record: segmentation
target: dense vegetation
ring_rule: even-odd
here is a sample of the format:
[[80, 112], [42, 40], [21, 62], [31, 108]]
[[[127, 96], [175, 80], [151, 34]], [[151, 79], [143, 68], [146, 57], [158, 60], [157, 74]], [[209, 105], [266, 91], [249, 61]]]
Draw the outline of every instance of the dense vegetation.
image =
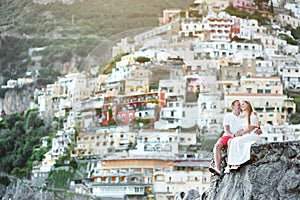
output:
[[30, 110], [25, 113], [13, 113], [4, 117], [0, 122], [0, 171], [2, 171], [16, 175], [22, 177], [27, 176], [29, 171], [32, 169], [34, 162], [38, 162], [42, 160], [43, 156], [49, 149], [49, 147], [39, 148], [41, 141], [42, 137], [51, 135], [51, 129], [49, 125], [45, 125], [42, 119], [38, 116], [38, 112], [35, 110]]

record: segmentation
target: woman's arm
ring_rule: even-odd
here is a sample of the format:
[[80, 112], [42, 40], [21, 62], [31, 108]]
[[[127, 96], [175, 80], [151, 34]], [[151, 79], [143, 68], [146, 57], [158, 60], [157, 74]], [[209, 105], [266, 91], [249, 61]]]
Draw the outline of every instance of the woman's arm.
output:
[[250, 117], [250, 125], [245, 129], [240, 131], [233, 136], [243, 136], [241, 135], [247, 134], [254, 130], [254, 129], [258, 128], [259, 122], [259, 121], [258, 117], [256, 113], [252, 113]]
[[239, 136], [243, 136], [241, 135], [247, 134], [254, 130], [254, 129], [258, 127], [256, 126], [248, 126], [248, 128], [244, 130], [242, 130], [234, 134], [234, 137]]

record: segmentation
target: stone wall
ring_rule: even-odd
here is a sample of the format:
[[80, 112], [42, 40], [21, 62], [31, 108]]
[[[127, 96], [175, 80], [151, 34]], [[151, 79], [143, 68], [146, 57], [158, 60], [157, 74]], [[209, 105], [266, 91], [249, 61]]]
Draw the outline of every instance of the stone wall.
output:
[[[251, 159], [240, 167], [237, 171], [226, 174], [219, 177], [215, 176], [211, 177], [211, 188], [202, 195], [201, 199], [208, 200], [268, 200], [300, 200], [300, 141], [289, 141], [287, 142], [277, 142], [262, 144], [254, 144], [251, 149]], [[224, 158], [222, 164], [223, 168], [226, 165]]]

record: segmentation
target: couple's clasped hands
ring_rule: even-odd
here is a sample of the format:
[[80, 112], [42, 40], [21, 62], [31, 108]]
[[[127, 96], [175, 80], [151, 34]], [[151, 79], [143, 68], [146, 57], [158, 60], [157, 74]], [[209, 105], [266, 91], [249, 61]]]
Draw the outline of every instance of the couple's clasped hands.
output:
[[[245, 132], [247, 133], [243, 132], [242, 128], [241, 130], [240, 130], [233, 134], [233, 137], [236, 137], [241, 136], [248, 133], [250, 132]], [[257, 134], [257, 135], [261, 135], [263, 133], [261, 129], [259, 128], [261, 127], [255, 127], [256, 130], [253, 132]]]

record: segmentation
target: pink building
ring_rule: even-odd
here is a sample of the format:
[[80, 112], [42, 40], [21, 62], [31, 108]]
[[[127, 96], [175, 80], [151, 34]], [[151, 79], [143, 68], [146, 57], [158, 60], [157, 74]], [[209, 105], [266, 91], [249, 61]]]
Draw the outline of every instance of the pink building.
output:
[[251, 11], [259, 9], [258, 8], [258, 7], [253, 0], [232, 0], [231, 3], [233, 7], [239, 10]]

